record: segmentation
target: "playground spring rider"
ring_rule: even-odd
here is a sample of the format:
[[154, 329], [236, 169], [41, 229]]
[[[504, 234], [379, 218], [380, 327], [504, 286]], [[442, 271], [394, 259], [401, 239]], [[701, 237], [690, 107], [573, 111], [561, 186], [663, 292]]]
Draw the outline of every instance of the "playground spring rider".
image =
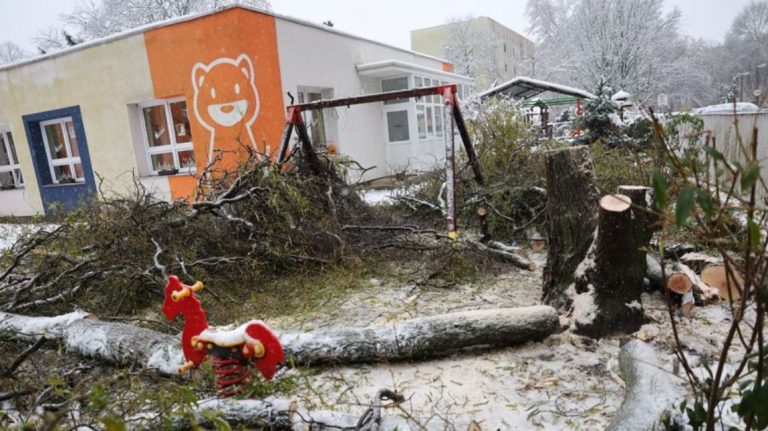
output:
[[181, 283], [176, 276], [170, 275], [165, 290], [165, 298], [162, 311], [171, 322], [181, 313], [186, 322], [182, 333], [182, 348], [186, 361], [179, 369], [180, 374], [199, 366], [208, 354], [212, 356], [216, 383], [222, 396], [231, 396], [242, 392], [246, 387], [242, 384], [252, 377], [252, 364], [257, 368], [265, 379], [269, 380], [274, 376], [278, 364], [284, 361], [284, 351], [278, 339], [272, 331], [260, 320], [252, 320], [239, 326], [209, 327], [205, 311], [195, 293], [203, 289], [203, 283], [199, 281], [191, 286]]

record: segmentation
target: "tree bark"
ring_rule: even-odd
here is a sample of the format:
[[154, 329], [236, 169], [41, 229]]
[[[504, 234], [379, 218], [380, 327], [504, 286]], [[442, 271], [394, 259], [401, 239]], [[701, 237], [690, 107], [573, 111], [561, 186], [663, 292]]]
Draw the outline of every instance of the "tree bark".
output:
[[547, 153], [546, 158], [547, 190], [547, 201], [546, 205], [548, 250], [546, 264], [543, 270], [543, 302], [563, 312], [569, 311], [572, 305], [570, 296], [565, 293], [575, 280], [574, 273], [577, 267], [585, 258], [593, 239], [593, 234], [597, 225], [597, 204], [600, 196], [594, 184], [595, 176], [588, 147], [579, 146], [555, 150]]
[[384, 326], [322, 330], [305, 333], [283, 333], [280, 337], [289, 356], [294, 356], [298, 364], [347, 363], [434, 357], [471, 347], [505, 347], [543, 339], [559, 330], [560, 326], [557, 312], [547, 305], [510, 309], [479, 310], [447, 314], [416, 319]]
[[[458, 350], [470, 348], [505, 347], [543, 339], [560, 330], [557, 311], [545, 305], [531, 307], [468, 311], [414, 319], [390, 325], [322, 330], [305, 333], [276, 331], [287, 354], [296, 365], [366, 362], [435, 357], [452, 353]], [[66, 349], [113, 363], [159, 369], [162, 374], [176, 374], [178, 366], [184, 362], [179, 337], [125, 324], [89, 319], [87, 313], [77, 312], [55, 317], [29, 317], [0, 312], [0, 330], [8, 330], [20, 338], [33, 339], [47, 331], [54, 338], [62, 340]]]
[[[643, 279], [646, 274], [646, 250], [653, 232], [650, 218], [645, 211], [651, 201], [647, 198], [648, 188], [633, 188], [630, 196], [620, 194], [604, 196], [601, 200], [597, 233], [594, 241], [586, 257], [576, 270], [575, 291], [573, 317], [576, 332], [593, 337], [600, 337], [616, 333], [631, 333], [637, 331], [645, 321], [641, 300], [643, 289]], [[630, 189], [623, 187], [625, 191]]]
[[624, 400], [614, 419], [607, 427], [605, 431], [628, 431], [657, 429], [660, 425], [660, 415], [667, 409], [672, 410], [674, 404], [684, 393], [675, 386], [668, 371], [662, 367], [655, 351], [650, 345], [638, 340], [631, 340], [623, 346], [619, 355], [619, 364], [626, 387]]
[[41, 334], [48, 332], [52, 338], [61, 340], [67, 350], [119, 365], [137, 365], [143, 368], [155, 368], [164, 375], [178, 374], [178, 366], [184, 363], [179, 337], [165, 334], [152, 330], [121, 323], [96, 320], [86, 312], [77, 311], [63, 315], [52, 317], [32, 317], [0, 312], [0, 330], [8, 330], [19, 338], [34, 339]]

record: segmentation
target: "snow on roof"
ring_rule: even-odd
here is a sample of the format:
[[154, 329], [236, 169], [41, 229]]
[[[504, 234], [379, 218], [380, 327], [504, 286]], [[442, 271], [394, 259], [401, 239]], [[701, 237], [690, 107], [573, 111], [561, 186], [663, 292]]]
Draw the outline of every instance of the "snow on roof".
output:
[[538, 80], [522, 76], [518, 76], [511, 80], [494, 87], [480, 94], [479, 97], [483, 99], [498, 94], [503, 94], [515, 99], [527, 99], [543, 92], [549, 91], [572, 96], [590, 99], [597, 98], [594, 94], [580, 89], [542, 80]]
[[743, 102], [736, 103], [728, 103], [708, 106], [694, 109], [693, 114], [723, 114], [746, 113], [756, 113], [760, 111], [759, 107], [753, 103]]
[[611, 97], [612, 102], [613, 101], [624, 100], [628, 100], [631, 96], [631, 94], [623, 90], [620, 90]]
[[329, 26], [315, 23], [294, 17], [280, 14], [251, 6], [240, 4], [233, 4], [227, 6], [172, 18], [129, 29], [100, 38], [81, 43], [68, 48], [50, 52], [45, 54], [2, 65], [0, 65], [0, 72], [45, 60], [67, 55], [78, 51], [108, 43], [156, 29], [201, 18], [236, 8], [245, 9], [250, 11], [272, 16], [276, 18], [341, 36], [375, 44], [425, 58], [446, 63], [451, 63], [446, 59], [398, 47], [338, 30]]
[[369, 74], [375, 74], [382, 71], [395, 70], [418, 71], [439, 75], [459, 80], [463, 82], [470, 82], [473, 80], [466, 76], [433, 68], [426, 66], [411, 63], [399, 60], [390, 59], [388, 60], [376, 61], [357, 65], [356, 69], [360, 75]]

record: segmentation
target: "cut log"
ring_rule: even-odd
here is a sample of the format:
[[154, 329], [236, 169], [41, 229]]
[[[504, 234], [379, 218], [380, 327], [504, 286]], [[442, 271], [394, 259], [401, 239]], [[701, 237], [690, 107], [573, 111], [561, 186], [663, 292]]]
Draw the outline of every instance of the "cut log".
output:
[[703, 253], [695, 252], [690, 252], [680, 256], [680, 262], [686, 265], [699, 275], [706, 267], [714, 265], [722, 265], [722, 258], [711, 256]]
[[[293, 357], [292, 363], [299, 365], [339, 363], [368, 362], [435, 357], [470, 348], [507, 347], [531, 341], [539, 341], [559, 331], [560, 325], [557, 311], [547, 306], [470, 311], [420, 318], [383, 326], [321, 330], [305, 333], [277, 332], [288, 357]], [[136, 365], [146, 368], [155, 368], [164, 374], [177, 374], [179, 365], [184, 363], [179, 337], [125, 324], [88, 319], [88, 313], [77, 312], [55, 317], [30, 317], [0, 312], [0, 330], [7, 330], [20, 338], [35, 339], [47, 331], [53, 338], [62, 340], [67, 350], [121, 365]]]
[[675, 386], [669, 372], [663, 368], [654, 349], [650, 345], [638, 340], [631, 340], [622, 347], [619, 356], [619, 363], [623, 379], [626, 385], [625, 397], [614, 419], [607, 427], [606, 431], [620, 431], [661, 429], [660, 418], [664, 411], [673, 407], [674, 403], [684, 396], [684, 392], [679, 388]]
[[712, 287], [701, 279], [693, 270], [683, 263], [678, 262], [672, 265], [672, 269], [686, 275], [692, 281], [692, 291], [697, 303], [700, 305], [704, 305], [720, 301], [719, 300], [719, 294], [717, 289]]
[[[702, 306], [711, 303], [719, 301], [719, 291], [702, 280], [691, 268], [679, 262], [665, 265], [665, 275], [669, 278], [676, 274], [684, 275], [691, 283], [691, 289], [693, 293], [696, 305]], [[650, 254], [646, 256], [647, 267], [646, 276], [654, 287], [668, 286], [664, 280], [660, 264], [657, 257]]]
[[510, 246], [499, 241], [490, 240], [485, 242], [475, 241], [471, 241], [472, 244], [488, 253], [499, 257], [519, 268], [534, 271], [536, 268], [536, 264], [527, 258], [518, 254], [521, 250], [516, 247]]
[[667, 277], [666, 286], [670, 291], [680, 295], [684, 295], [691, 290], [693, 284], [689, 278], [689, 277], [682, 273], [675, 273]]
[[646, 250], [653, 232], [652, 219], [646, 216], [648, 206], [651, 201], [647, 196], [649, 188], [633, 188], [632, 197], [620, 194], [608, 195], [601, 199], [597, 234], [587, 256], [576, 271], [574, 308], [573, 313], [576, 333], [595, 337], [600, 337], [619, 332], [626, 333], [636, 332], [644, 322], [644, 316], [641, 300], [643, 289], [643, 279], [647, 273]]
[[649, 280], [651, 288], [660, 290], [666, 287], [666, 284], [660, 263], [658, 257], [649, 253], [646, 256], [646, 278]]
[[730, 301], [731, 299], [735, 301], [740, 299], [742, 295], [744, 283], [743, 279], [740, 274], [733, 270], [730, 271], [730, 277], [728, 273], [726, 266], [722, 265], [714, 265], [706, 268], [702, 271], [701, 276], [702, 281], [717, 290], [720, 297], [725, 300]]
[[686, 317], [690, 317], [693, 313], [695, 302], [694, 294], [692, 289], [690, 289], [682, 295], [680, 302], [681, 302], [680, 311], [682, 315]]
[[542, 239], [538, 239], [534, 240], [530, 240], [530, 247], [532, 251], [538, 252], [544, 250], [546, 247], [546, 241]]
[[574, 282], [576, 269], [586, 256], [592, 242], [594, 232], [597, 226], [597, 205], [600, 197], [595, 185], [595, 175], [588, 147], [579, 146], [550, 151], [546, 154], [547, 200], [545, 208], [547, 219], [547, 228], [546, 235], [548, 242], [546, 265], [543, 269], [543, 302], [563, 312], [569, 312], [572, 307], [572, 298], [567, 292]]

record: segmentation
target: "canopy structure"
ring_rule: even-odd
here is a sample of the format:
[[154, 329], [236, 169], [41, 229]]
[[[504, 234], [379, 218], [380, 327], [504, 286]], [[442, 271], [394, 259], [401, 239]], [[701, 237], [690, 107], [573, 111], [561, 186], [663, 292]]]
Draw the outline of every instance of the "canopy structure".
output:
[[483, 99], [500, 94], [515, 99], [528, 99], [547, 91], [553, 92], [581, 99], [592, 99], [598, 97], [587, 91], [551, 82], [533, 79], [528, 77], [519, 76], [486, 91], [478, 96]]

